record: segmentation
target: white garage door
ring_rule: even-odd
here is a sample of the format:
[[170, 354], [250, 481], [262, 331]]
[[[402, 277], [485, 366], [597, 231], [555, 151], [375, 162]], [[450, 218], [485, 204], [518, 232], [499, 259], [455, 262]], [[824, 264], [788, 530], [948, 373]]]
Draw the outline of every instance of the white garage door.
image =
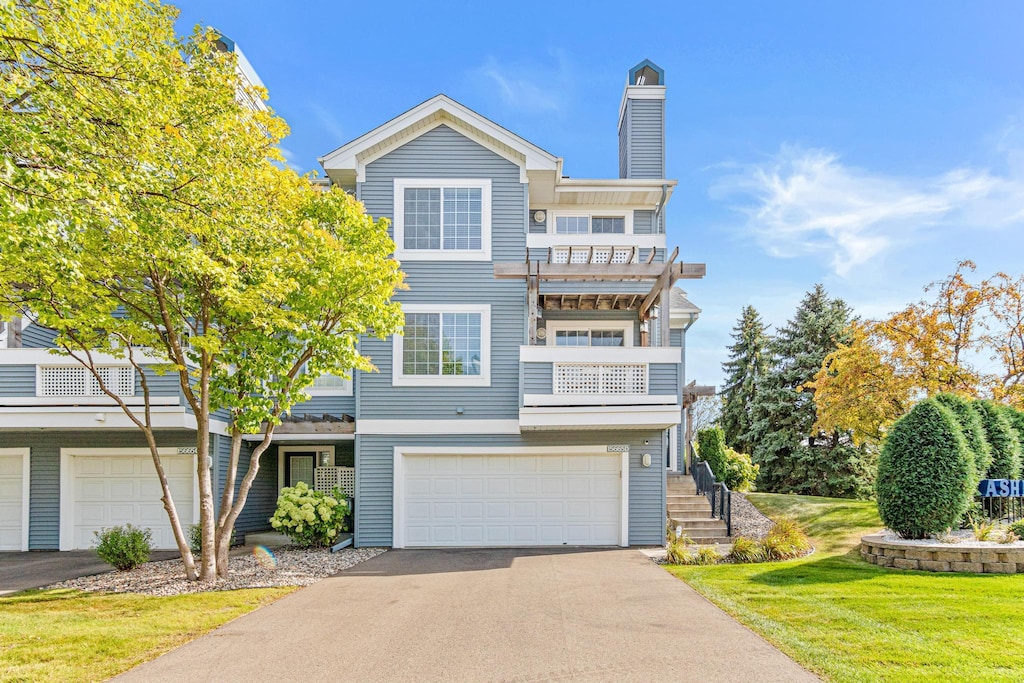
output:
[[25, 495], [24, 491], [26, 475], [24, 464], [25, 459], [23, 450], [0, 449], [0, 551], [17, 551], [24, 550], [24, 534], [26, 522], [24, 511]]
[[[94, 532], [102, 528], [129, 523], [137, 526], [151, 529], [153, 548], [176, 549], [176, 545], [161, 498], [162, 493], [151, 456], [119, 456], [83, 455], [72, 457], [74, 499], [73, 504], [73, 547], [84, 549], [92, 547], [94, 542]], [[162, 460], [178, 515], [184, 528], [193, 522], [193, 506], [194, 456], [163, 456]]]
[[469, 546], [619, 545], [621, 528], [620, 467], [621, 458], [618, 454], [554, 455], [403, 455], [404, 543], [405, 547]]

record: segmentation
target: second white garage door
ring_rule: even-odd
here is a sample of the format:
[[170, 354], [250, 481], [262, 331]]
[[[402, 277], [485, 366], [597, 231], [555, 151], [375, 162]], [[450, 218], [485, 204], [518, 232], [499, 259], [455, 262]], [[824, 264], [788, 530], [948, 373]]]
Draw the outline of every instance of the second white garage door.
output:
[[[62, 541], [62, 549], [85, 549], [93, 546], [94, 532], [102, 528], [130, 523], [136, 526], [151, 529], [153, 547], [159, 549], [175, 549], [176, 545], [167, 515], [161, 500], [161, 490], [151, 455], [113, 455], [89, 454], [70, 456], [70, 469], [72, 492], [72, 516], [67, 531], [71, 536], [71, 544]], [[193, 523], [194, 477], [193, 463], [195, 455], [164, 455], [162, 461], [178, 515], [184, 528]]]
[[495, 455], [409, 454], [401, 456], [402, 483], [399, 488], [401, 529], [396, 529], [396, 544], [406, 547], [592, 545], [620, 545], [622, 525], [621, 455], [602, 454], [509, 454]]

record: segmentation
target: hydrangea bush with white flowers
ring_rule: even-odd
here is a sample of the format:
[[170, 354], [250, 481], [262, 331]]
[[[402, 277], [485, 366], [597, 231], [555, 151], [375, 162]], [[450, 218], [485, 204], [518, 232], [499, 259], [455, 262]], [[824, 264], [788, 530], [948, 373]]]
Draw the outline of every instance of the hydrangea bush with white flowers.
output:
[[300, 482], [294, 487], [287, 487], [282, 490], [278, 498], [276, 511], [270, 519], [271, 527], [285, 534], [297, 545], [304, 547], [331, 545], [336, 542], [338, 535], [345, 530], [345, 520], [350, 508], [349, 502], [343, 493], [335, 486], [331, 495], [312, 489], [305, 482]]

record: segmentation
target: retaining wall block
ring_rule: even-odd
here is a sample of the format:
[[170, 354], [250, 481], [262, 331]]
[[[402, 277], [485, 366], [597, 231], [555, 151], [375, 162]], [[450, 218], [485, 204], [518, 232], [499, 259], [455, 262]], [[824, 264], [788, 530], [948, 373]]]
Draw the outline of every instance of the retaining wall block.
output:
[[919, 563], [917, 559], [897, 558], [893, 558], [893, 566], [900, 569], [919, 569]]
[[979, 562], [962, 561], [964, 562], [951, 562], [950, 565], [951, 570], [955, 572], [976, 573], [984, 573], [984, 565]]
[[939, 572], [949, 572], [951, 569], [951, 563], [947, 561], [931, 561], [921, 560], [919, 563], [920, 569], [928, 571]]
[[1013, 574], [1017, 573], [1017, 568], [1015, 563], [995, 562], [986, 562], [984, 565], [984, 573]]

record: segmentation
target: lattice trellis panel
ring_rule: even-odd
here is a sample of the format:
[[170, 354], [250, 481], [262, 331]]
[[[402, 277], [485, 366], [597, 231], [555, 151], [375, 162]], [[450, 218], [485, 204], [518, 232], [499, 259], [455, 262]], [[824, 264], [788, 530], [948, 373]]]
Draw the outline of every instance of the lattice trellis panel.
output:
[[[40, 379], [39, 396], [99, 396], [104, 395], [99, 382], [86, 368], [72, 366], [52, 366], [48, 367], [40, 367]], [[135, 377], [134, 368], [123, 366], [96, 368], [105, 385], [119, 396], [135, 396]]]
[[349, 496], [354, 496], [355, 469], [351, 467], [318, 467], [314, 469], [314, 489], [326, 493], [331, 493], [334, 487], [337, 487]]
[[648, 394], [648, 366], [644, 364], [603, 364], [558, 363], [554, 365], [553, 382], [553, 394]]

